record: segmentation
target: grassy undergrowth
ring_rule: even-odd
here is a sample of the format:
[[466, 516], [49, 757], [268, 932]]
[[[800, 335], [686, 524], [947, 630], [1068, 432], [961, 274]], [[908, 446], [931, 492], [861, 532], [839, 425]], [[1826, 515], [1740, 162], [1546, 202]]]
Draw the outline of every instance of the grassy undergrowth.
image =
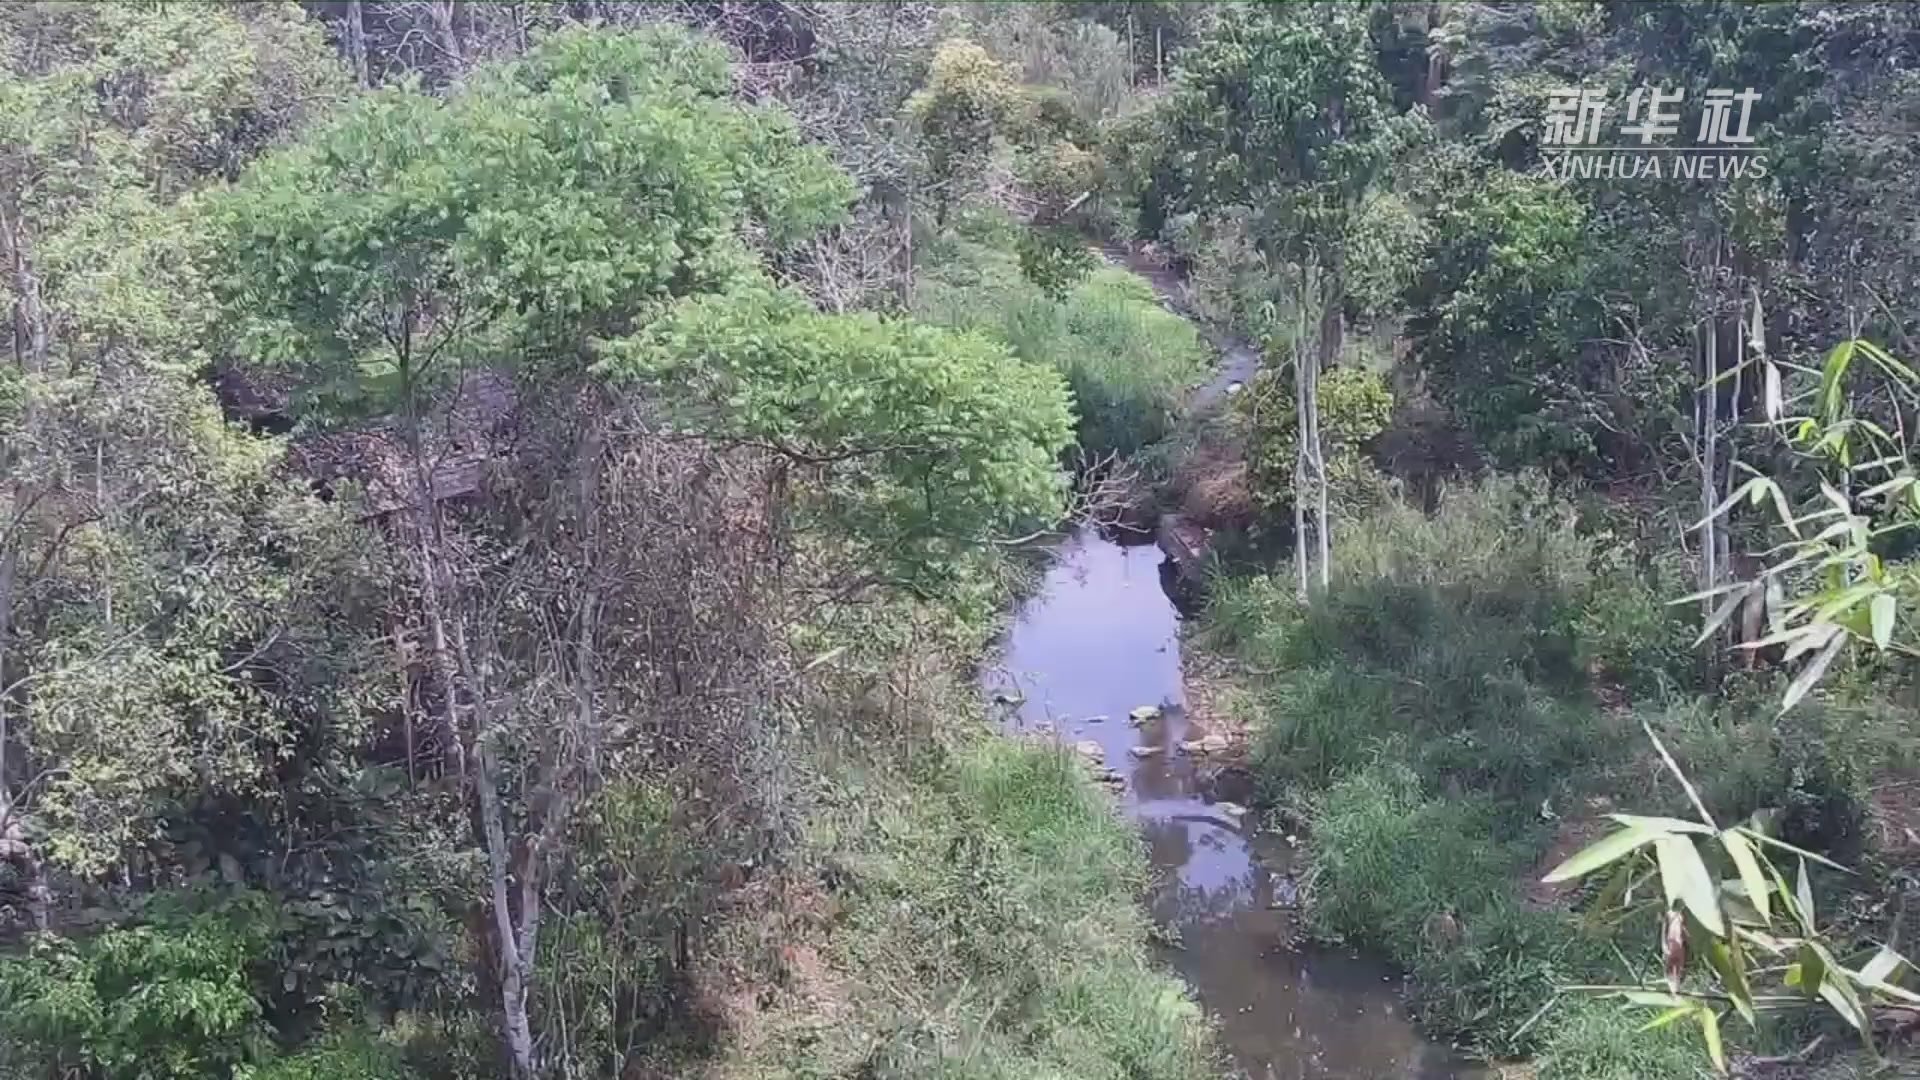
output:
[[[1622, 688], [1681, 686], [1688, 680], [1685, 615], [1661, 602], [1670, 589], [1536, 481], [1497, 479], [1450, 495], [1433, 516], [1395, 505], [1340, 528], [1331, 589], [1307, 608], [1296, 602], [1287, 572], [1218, 581], [1201, 645], [1233, 653], [1263, 675], [1248, 698], [1258, 712], [1252, 758], [1266, 803], [1307, 819], [1313, 841], [1307, 925], [1318, 936], [1377, 948], [1411, 971], [1416, 1012], [1430, 1031], [1498, 1056], [1531, 1055], [1543, 1080], [1696, 1077], [1705, 1059], [1687, 1031], [1636, 1032], [1643, 1019], [1612, 1002], [1570, 996], [1543, 1010], [1567, 984], [1640, 982], [1656, 965], [1654, 910], [1618, 922], [1580, 911], [1583, 897], [1542, 891], [1536, 882], [1547, 867], [1599, 834], [1606, 810], [1685, 814], [1684, 796], [1664, 778], [1639, 729], [1643, 717], [1661, 731], [1718, 815], [1734, 818], [1773, 807], [1784, 838], [1850, 859], [1861, 854], [1867, 780], [1907, 754], [1903, 724], [1873, 709], [1829, 703], [1777, 719], [1777, 687], [1759, 679], [1707, 700], [1656, 695], [1621, 703]], [[1773, 1053], [1805, 1031], [1773, 1028], [1741, 1036], [1746, 1046]]]
[[1056, 368], [1065, 375], [1076, 401], [1079, 446], [1089, 453], [1131, 455], [1171, 433], [1184, 394], [1208, 372], [1212, 355], [1192, 323], [1161, 308], [1147, 283], [1130, 272], [1102, 265], [1058, 299], [1050, 298], [1023, 276], [1015, 251], [1018, 226], [999, 214], [978, 212], [921, 256], [922, 276], [916, 290], [914, 309], [917, 317], [940, 325], [981, 331], [1003, 340], [1023, 359]]
[[1071, 757], [1055, 748], [1017, 744], [980, 730], [901, 769], [867, 761], [841, 764], [809, 832], [808, 847], [834, 871], [836, 914], [818, 946], [830, 974], [826, 1005], [816, 998], [767, 1019], [770, 1033], [720, 1071], [727, 1076], [938, 1078], [966, 1080], [1192, 1080], [1213, 1075], [1205, 1019], [1175, 979], [1154, 967], [1147, 952], [1148, 923], [1137, 903], [1146, 870], [1141, 840]]

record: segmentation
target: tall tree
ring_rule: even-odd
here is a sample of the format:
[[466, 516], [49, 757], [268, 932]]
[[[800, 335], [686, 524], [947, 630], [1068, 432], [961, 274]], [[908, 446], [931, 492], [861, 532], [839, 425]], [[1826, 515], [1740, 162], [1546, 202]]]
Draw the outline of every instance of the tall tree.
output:
[[[1324, 453], [1318, 438], [1316, 376], [1341, 356], [1355, 279], [1390, 280], [1404, 273], [1405, 245], [1383, 244], [1368, 234], [1378, 220], [1365, 210], [1382, 192], [1389, 165], [1425, 127], [1419, 114], [1397, 114], [1376, 63], [1366, 13], [1335, 3], [1235, 8], [1183, 55], [1174, 86], [1160, 113], [1162, 179], [1157, 192], [1169, 212], [1217, 213], [1233, 207], [1249, 208], [1256, 243], [1290, 294], [1291, 316], [1276, 311], [1273, 340], [1288, 341], [1298, 387], [1296, 521], [1304, 528], [1310, 483], [1323, 583], [1331, 522], [1326, 511]], [[1305, 539], [1298, 539], [1299, 557], [1307, 559]], [[1383, 301], [1396, 290], [1379, 289]]]
[[[1054, 464], [1071, 428], [1059, 377], [1020, 365], [994, 343], [864, 316], [826, 316], [770, 282], [764, 258], [842, 218], [852, 187], [782, 111], [737, 103], [724, 51], [671, 28], [618, 33], [579, 28], [544, 39], [522, 61], [476, 69], [443, 101], [406, 88], [377, 91], [301, 142], [263, 161], [215, 206], [224, 292], [252, 357], [290, 373], [305, 424], [384, 427], [403, 467], [385, 505], [418, 592], [414, 611], [431, 657], [428, 698], [449, 738], [448, 782], [471, 812], [490, 919], [485, 974], [497, 989], [502, 1042], [516, 1076], [538, 1072], [541, 1019], [532, 1012], [548, 886], [566, 865], [577, 812], [609, 778], [681, 770], [680, 798], [744, 806], [761, 778], [749, 770], [783, 723], [776, 595], [801, 528], [820, 546], [862, 552], [881, 579], [922, 587], [957, 550], [995, 539], [1018, 518], [1055, 513], [1062, 487]], [[472, 425], [463, 402], [502, 387], [504, 423]], [[478, 453], [483, 479], [465, 484], [448, 467], [454, 455]]]
[[226, 428], [197, 377], [215, 308], [191, 258], [195, 237], [177, 202], [199, 181], [231, 172], [342, 88], [316, 34], [289, 5], [239, 10], [193, 3], [149, 11], [119, 6], [17, 6], [0, 13], [0, 246], [13, 347], [0, 381], [0, 765], [0, 854], [29, 880], [29, 910], [42, 930], [49, 924], [51, 866], [87, 878], [119, 865], [165, 830], [157, 807], [191, 789], [247, 790], [270, 771], [288, 730], [262, 703], [263, 676], [307, 592], [298, 583], [319, 569], [290, 528], [315, 540], [326, 533], [324, 513], [295, 525], [312, 507], [273, 481], [271, 449]]

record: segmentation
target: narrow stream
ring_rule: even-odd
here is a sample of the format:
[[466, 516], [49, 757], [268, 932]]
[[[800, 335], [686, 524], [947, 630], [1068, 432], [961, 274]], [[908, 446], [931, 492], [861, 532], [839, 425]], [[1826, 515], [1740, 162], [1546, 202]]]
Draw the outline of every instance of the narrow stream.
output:
[[[1155, 918], [1178, 935], [1180, 947], [1166, 949], [1166, 960], [1191, 984], [1219, 1025], [1222, 1041], [1240, 1074], [1252, 1080], [1439, 1080], [1477, 1075], [1443, 1049], [1421, 1039], [1400, 1005], [1398, 974], [1374, 962], [1294, 942], [1289, 848], [1283, 837], [1256, 834], [1209, 796], [1205, 761], [1179, 751], [1181, 742], [1204, 736], [1185, 717], [1176, 611], [1163, 591], [1158, 548], [1120, 545], [1083, 530], [1061, 544], [1041, 590], [1018, 611], [998, 667], [987, 676], [990, 689], [1024, 698], [1008, 721], [1019, 733], [1054, 737], [1089, 754], [1097, 743], [1102, 761], [1125, 781], [1118, 788], [1125, 810], [1141, 822], [1158, 874], [1151, 902]], [[1136, 725], [1128, 714], [1142, 704], [1161, 708], [1159, 718]]]

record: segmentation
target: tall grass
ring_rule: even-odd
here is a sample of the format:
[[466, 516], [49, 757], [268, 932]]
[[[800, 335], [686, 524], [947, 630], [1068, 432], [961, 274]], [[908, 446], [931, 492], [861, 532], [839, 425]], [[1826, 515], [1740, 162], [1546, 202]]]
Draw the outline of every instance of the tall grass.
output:
[[1160, 307], [1149, 285], [1130, 272], [1111, 267], [1098, 268], [1060, 300], [1051, 299], [1023, 277], [1014, 252], [1018, 226], [1001, 219], [975, 217], [963, 230], [941, 240], [922, 261], [914, 314], [936, 324], [983, 331], [1004, 340], [1019, 357], [1063, 372], [1076, 400], [1080, 446], [1091, 453], [1132, 455], [1171, 432], [1186, 391], [1206, 376], [1212, 355], [1193, 325]]
[[1141, 840], [1071, 756], [1055, 748], [1019, 744], [980, 732], [905, 775], [881, 768], [842, 771], [809, 841], [844, 878], [836, 894], [842, 907], [828, 945], [831, 967], [846, 974], [836, 1024], [795, 1024], [733, 1063], [731, 1075], [871, 1078], [1193, 1080], [1216, 1075], [1203, 1014], [1173, 977], [1155, 969], [1147, 952], [1148, 924], [1136, 902], [1147, 873]]
[[[1736, 821], [1766, 809], [1782, 839], [1872, 868], [1866, 812], [1871, 778], [1917, 760], [1910, 715], [1879, 694], [1841, 695], [1778, 716], [1779, 674], [1734, 676], [1709, 697], [1663, 695], [1691, 677], [1685, 615], [1664, 602], [1683, 573], [1620, 542], [1604, 514], [1580, 513], [1535, 478], [1497, 478], [1446, 495], [1434, 515], [1390, 504], [1338, 530], [1330, 589], [1301, 604], [1286, 571], [1218, 581], [1201, 644], [1234, 653], [1262, 676], [1254, 691], [1262, 713], [1252, 757], [1264, 797], [1306, 816], [1312, 836], [1307, 925], [1317, 935], [1378, 948], [1410, 970], [1415, 1011], [1427, 1029], [1498, 1055], [1531, 1055], [1542, 1080], [1653, 1080], [1701, 1075], [1705, 1053], [1684, 1025], [1641, 1033], [1644, 1018], [1614, 1002], [1556, 994], [1568, 984], [1635, 983], [1658, 975], [1658, 897], [1625, 921], [1593, 918], [1535, 887], [1537, 875], [1603, 830], [1606, 810], [1691, 815], [1691, 807], [1645, 744], [1639, 721], [1653, 725], [1719, 820]], [[1809, 1035], [1789, 1021], [1763, 1020], [1760, 1029], [1729, 1032], [1762, 1055], [1803, 1046]], [[1884, 906], [1885, 890], [1857, 897], [1859, 912]]]
[[1304, 608], [1290, 596], [1284, 576], [1223, 587], [1211, 622], [1215, 633], [1261, 669], [1283, 673], [1266, 688], [1266, 721], [1253, 753], [1271, 798], [1315, 793], [1382, 757], [1405, 763], [1429, 790], [1485, 793], [1528, 813], [1592, 767], [1610, 760], [1619, 744], [1619, 727], [1590, 707], [1584, 696], [1588, 663], [1578, 631], [1590, 598], [1600, 590], [1590, 567], [1595, 553], [1538, 483], [1502, 480], [1454, 493], [1432, 518], [1397, 503], [1348, 527], [1339, 539], [1334, 577], [1328, 592]]
[[[1347, 524], [1336, 540], [1331, 587], [1302, 606], [1286, 573], [1219, 582], [1203, 640], [1270, 674], [1259, 687], [1262, 717], [1252, 756], [1264, 797], [1305, 814], [1312, 832], [1309, 926], [1317, 935], [1379, 948], [1413, 974], [1414, 1005], [1429, 1030], [1501, 1055], [1541, 1051], [1543, 1075], [1578, 1078], [1692, 1076], [1698, 1057], [1633, 1044], [1635, 1018], [1609, 1006], [1572, 1005], [1535, 1016], [1563, 984], [1627, 980], [1610, 939], [1587, 931], [1573, 914], [1528, 903], [1522, 891], [1564, 817], [1585, 814], [1588, 794], [1633, 772], [1640, 741], [1631, 718], [1597, 707], [1590, 684], [1619, 655], [1663, 655], [1642, 638], [1675, 633], [1645, 581], [1619, 571], [1617, 554], [1538, 478], [1497, 478], [1447, 494], [1434, 515], [1392, 503]], [[1625, 950], [1641, 952], [1648, 925], [1613, 929]]]

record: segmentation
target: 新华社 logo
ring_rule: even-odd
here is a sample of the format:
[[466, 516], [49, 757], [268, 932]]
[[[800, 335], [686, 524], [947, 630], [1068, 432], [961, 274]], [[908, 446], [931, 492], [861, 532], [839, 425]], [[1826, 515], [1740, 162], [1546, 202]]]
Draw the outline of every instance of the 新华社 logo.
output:
[[1540, 139], [1544, 169], [1560, 179], [1655, 179], [1725, 180], [1766, 176], [1766, 161], [1751, 131], [1754, 106], [1762, 97], [1756, 89], [1709, 89], [1690, 110], [1684, 90], [1642, 85], [1616, 99], [1600, 87], [1572, 87], [1550, 91]]

